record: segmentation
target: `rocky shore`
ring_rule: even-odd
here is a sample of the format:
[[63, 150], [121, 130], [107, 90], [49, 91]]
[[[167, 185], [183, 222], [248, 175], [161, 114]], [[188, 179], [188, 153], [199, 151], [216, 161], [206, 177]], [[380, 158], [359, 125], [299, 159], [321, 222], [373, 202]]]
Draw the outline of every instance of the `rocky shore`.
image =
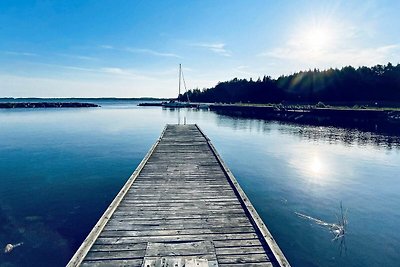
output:
[[100, 107], [99, 105], [91, 103], [73, 102], [8, 102], [6, 103], [0, 103], [0, 109], [4, 109], [23, 108], [85, 108], [96, 107]]

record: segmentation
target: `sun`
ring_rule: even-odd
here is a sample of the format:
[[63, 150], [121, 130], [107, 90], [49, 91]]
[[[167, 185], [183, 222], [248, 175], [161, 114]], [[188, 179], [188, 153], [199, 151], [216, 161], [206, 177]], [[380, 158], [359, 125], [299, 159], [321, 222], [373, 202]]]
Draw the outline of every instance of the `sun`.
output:
[[332, 37], [332, 33], [329, 29], [329, 28], [318, 26], [314, 26], [308, 29], [307, 29], [304, 35], [304, 44], [306, 48], [314, 51], [318, 51], [323, 50], [329, 47], [331, 43]]
[[343, 25], [329, 15], [324, 17], [321, 15], [319, 16], [312, 16], [308, 19], [303, 19], [296, 22], [298, 23], [293, 23], [287, 44], [288, 56], [296, 57], [302, 60], [311, 61], [309, 60], [324, 62], [337, 52], [339, 47], [342, 46], [343, 38]]

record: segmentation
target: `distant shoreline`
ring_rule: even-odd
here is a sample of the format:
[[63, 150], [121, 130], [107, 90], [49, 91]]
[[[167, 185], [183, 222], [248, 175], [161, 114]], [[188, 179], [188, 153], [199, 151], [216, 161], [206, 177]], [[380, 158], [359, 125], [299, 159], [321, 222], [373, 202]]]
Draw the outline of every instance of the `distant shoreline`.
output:
[[131, 101], [129, 100], [136, 101], [167, 101], [171, 99], [169, 98], [144, 97], [132, 98], [107, 97], [62, 97], [58, 98], [48, 97], [41, 98], [41, 97], [0, 97], [0, 103], [3, 102], [51, 102], [55, 101], [60, 102], [75, 102], [98, 101]]
[[98, 105], [93, 103], [71, 102], [5, 102], [1, 103], [0, 101], [0, 109], [4, 109], [25, 108], [82, 108], [101, 107]]

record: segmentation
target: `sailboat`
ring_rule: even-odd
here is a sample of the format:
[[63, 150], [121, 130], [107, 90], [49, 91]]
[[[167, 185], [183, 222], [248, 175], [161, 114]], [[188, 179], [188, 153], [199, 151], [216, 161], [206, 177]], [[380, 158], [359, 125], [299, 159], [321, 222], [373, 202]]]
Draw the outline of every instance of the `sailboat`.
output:
[[181, 90], [181, 81], [183, 81], [183, 84], [185, 88], [185, 92], [187, 92], [186, 85], [182, 70], [181, 64], [179, 64], [179, 79], [178, 96], [177, 100], [172, 100], [168, 102], [164, 102], [162, 105], [163, 107], [176, 108], [184, 108], [193, 107], [196, 105], [191, 104], [189, 98], [188, 93], [187, 96], [187, 102], [185, 102], [179, 101], [179, 98]]

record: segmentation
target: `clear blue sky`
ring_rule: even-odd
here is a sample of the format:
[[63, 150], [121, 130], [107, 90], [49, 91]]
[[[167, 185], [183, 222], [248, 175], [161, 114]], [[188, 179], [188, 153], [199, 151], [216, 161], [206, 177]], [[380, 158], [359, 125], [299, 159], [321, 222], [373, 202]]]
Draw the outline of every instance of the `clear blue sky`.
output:
[[390, 61], [394, 64], [400, 63], [400, 0], [352, 1], [267, 1], [209, 0], [177, 1], [91, 0], [45, 1], [1, 0], [0, 5], [0, 97], [99, 97], [104, 96], [127, 97], [153, 96], [158, 97], [173, 97], [177, 95], [178, 73], [178, 64], [182, 63], [188, 88], [201, 88], [213, 86], [219, 81], [229, 80], [235, 77], [256, 79], [260, 76], [267, 75], [275, 77], [305, 69], [384, 64]]

